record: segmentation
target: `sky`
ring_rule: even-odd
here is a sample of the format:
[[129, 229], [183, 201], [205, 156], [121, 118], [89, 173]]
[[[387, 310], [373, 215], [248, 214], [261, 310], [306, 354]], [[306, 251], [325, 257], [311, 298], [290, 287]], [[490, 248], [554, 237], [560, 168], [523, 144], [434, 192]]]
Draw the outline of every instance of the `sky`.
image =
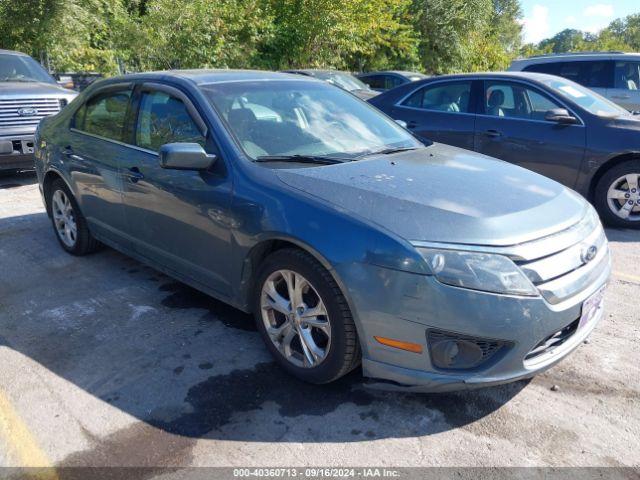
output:
[[543, 39], [550, 37], [567, 28], [572, 28], [595, 33], [605, 27], [613, 20], [634, 13], [640, 13], [640, 0], [521, 0], [524, 16], [523, 22], [525, 43], [536, 43]]

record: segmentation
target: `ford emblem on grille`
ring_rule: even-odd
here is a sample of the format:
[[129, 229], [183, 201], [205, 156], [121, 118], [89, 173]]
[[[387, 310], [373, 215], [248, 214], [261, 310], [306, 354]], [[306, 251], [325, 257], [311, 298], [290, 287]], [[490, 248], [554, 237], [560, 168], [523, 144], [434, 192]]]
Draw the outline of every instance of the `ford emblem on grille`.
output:
[[17, 113], [21, 116], [32, 116], [37, 115], [38, 112], [37, 109], [29, 107], [25, 107], [17, 110]]
[[596, 256], [598, 252], [598, 250], [597, 246], [593, 245], [592, 246], [586, 247], [583, 250], [581, 254], [581, 259], [584, 263], [588, 263], [593, 260]]

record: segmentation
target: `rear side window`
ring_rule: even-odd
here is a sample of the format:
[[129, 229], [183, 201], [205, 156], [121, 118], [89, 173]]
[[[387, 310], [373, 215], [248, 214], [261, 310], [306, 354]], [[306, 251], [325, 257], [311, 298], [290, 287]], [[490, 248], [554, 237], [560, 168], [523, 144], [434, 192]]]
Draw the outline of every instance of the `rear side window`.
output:
[[74, 128], [92, 134], [118, 141], [123, 141], [123, 132], [131, 91], [127, 89], [123, 89], [99, 94], [89, 99], [76, 113], [74, 117]]
[[368, 85], [369, 85], [370, 88], [375, 89], [385, 89], [385, 77], [380, 75], [375, 75], [367, 77], [359, 79], [361, 80]]
[[523, 71], [530, 72], [541, 73], [553, 75], [558, 75], [560, 64], [556, 62], [554, 63], [543, 63], [530, 65], [524, 68]]
[[426, 110], [439, 111], [454, 113], [470, 113], [470, 103], [471, 81], [461, 81], [463, 82], [440, 83], [430, 86], [423, 87], [414, 93], [402, 103], [402, 105], [415, 108], [421, 108]]
[[162, 145], [175, 142], [198, 143], [205, 147], [205, 139], [182, 101], [163, 92], [158, 91], [143, 93], [140, 104], [136, 134], [136, 144], [140, 147], [155, 151], [159, 150]]

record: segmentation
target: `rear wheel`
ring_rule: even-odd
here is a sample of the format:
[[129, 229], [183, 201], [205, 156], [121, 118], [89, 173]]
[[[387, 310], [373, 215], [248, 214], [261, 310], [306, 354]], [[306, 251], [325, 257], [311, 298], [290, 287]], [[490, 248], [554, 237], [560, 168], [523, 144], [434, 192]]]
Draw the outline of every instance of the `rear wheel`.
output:
[[640, 228], [640, 160], [631, 160], [622, 163], [608, 170], [598, 182], [595, 192], [595, 204], [603, 221], [610, 225], [625, 228]]
[[68, 252], [75, 255], [82, 255], [90, 253], [96, 250], [100, 244], [91, 234], [88, 229], [86, 221], [82, 215], [75, 199], [66, 184], [60, 178], [53, 181], [49, 191], [48, 204], [51, 209], [51, 217], [55, 233], [62, 247]]
[[286, 371], [307, 382], [320, 384], [330, 382], [339, 378], [355, 368], [360, 362], [360, 348], [353, 319], [345, 299], [331, 274], [312, 257], [303, 251], [295, 249], [283, 249], [272, 254], [263, 263], [258, 274], [254, 296], [254, 309], [257, 325], [268, 348], [277, 361]]

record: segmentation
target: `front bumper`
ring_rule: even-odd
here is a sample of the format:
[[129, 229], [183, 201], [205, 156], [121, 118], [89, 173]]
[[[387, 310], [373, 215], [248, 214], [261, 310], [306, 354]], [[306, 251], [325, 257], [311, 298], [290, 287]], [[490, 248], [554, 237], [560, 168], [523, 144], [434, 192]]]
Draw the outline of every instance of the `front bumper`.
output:
[[[436, 392], [471, 389], [501, 384], [532, 377], [554, 365], [567, 356], [587, 338], [603, 316], [602, 308], [588, 324], [577, 330], [560, 345], [552, 348], [536, 359], [525, 362], [525, 358], [543, 340], [577, 321], [582, 314], [582, 303], [606, 284], [611, 270], [609, 252], [598, 269], [598, 274], [588, 286], [569, 299], [559, 304], [550, 304], [542, 297], [519, 297], [474, 291], [443, 285], [433, 278], [369, 265], [359, 265], [337, 270], [339, 275], [346, 276], [351, 300], [363, 350], [363, 372], [370, 380], [369, 387], [416, 392]], [[433, 365], [430, 354], [427, 333], [431, 328], [483, 339], [488, 338], [502, 340], [508, 344], [501, 354], [473, 369], [452, 371], [440, 369]], [[380, 344], [375, 340], [375, 336], [416, 343], [422, 345], [422, 353], [414, 353]]]
[[0, 135], [0, 170], [34, 169], [34, 134], [24, 134], [22, 135]]

